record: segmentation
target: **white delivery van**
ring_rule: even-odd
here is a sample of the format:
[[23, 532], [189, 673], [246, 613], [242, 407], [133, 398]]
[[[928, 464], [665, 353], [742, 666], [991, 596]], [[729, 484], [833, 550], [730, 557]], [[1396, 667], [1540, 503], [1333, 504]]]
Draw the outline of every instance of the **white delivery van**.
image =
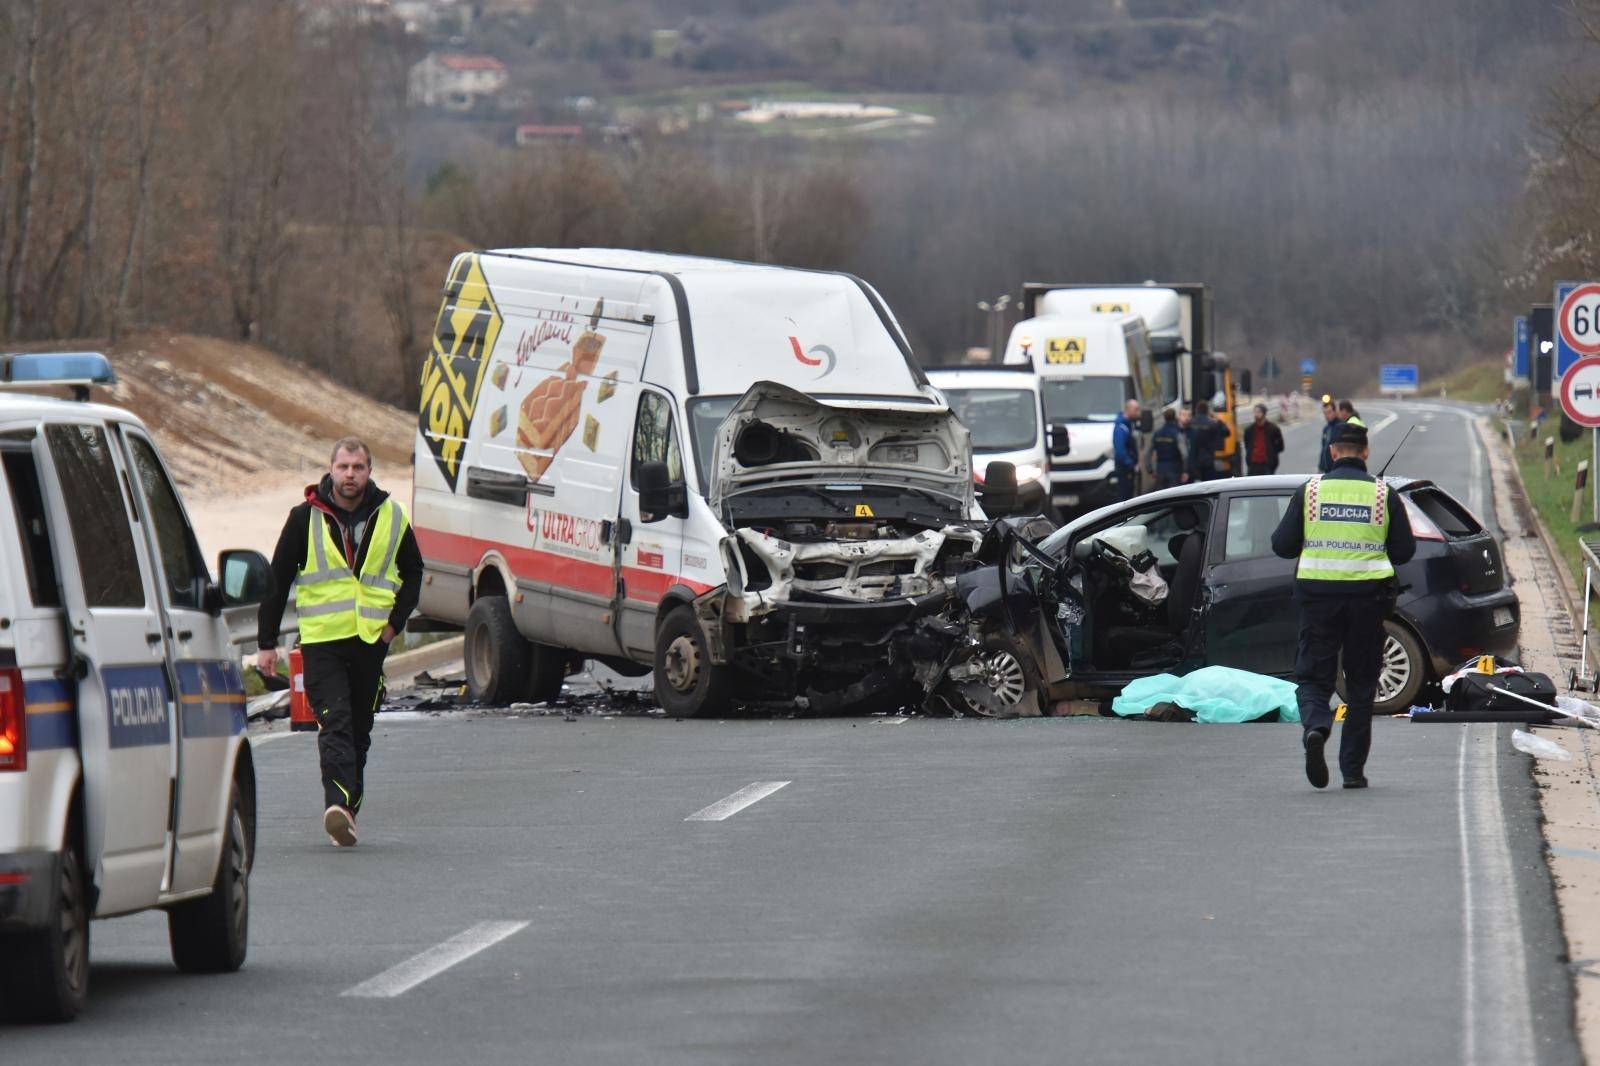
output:
[[660, 254], [602, 249], [526, 249], [463, 254], [452, 265], [422, 383], [412, 515], [426, 570], [419, 611], [423, 624], [462, 625], [469, 688], [485, 702], [550, 698], [574, 659], [596, 658], [628, 673], [654, 669], [657, 698], [670, 714], [718, 712], [734, 699], [783, 701], [817, 708], [856, 703], [909, 682], [911, 625], [944, 605], [947, 564], [975, 549], [983, 523], [972, 486], [970, 437], [920, 371], [898, 325], [873, 287], [849, 275]]
[[1014, 513], [1021, 515], [1051, 514], [1050, 467], [1052, 456], [1064, 458], [1070, 450], [1070, 430], [1064, 425], [1049, 427], [1044, 418], [1040, 377], [1031, 371], [1003, 366], [976, 366], [955, 368], [927, 368], [928, 379], [938, 388], [952, 411], [972, 435], [974, 480], [981, 485], [988, 463], [998, 461], [1013, 464], [1018, 490]]
[[166, 909], [173, 958], [186, 971], [227, 971], [242, 965], [247, 948], [248, 880], [255, 844], [255, 776], [245, 729], [244, 689], [229, 627], [253, 640], [255, 607], [272, 579], [267, 561], [255, 551], [225, 551], [220, 560], [221, 588], [213, 582], [174, 486], [148, 430], [131, 414], [115, 407], [17, 394], [18, 388], [66, 385], [80, 392], [115, 381], [107, 361], [96, 353], [0, 356], [0, 961], [0, 1013], [55, 1020], [71, 1018], [84, 1004], [88, 978], [89, 920], [158, 907]]
[[1113, 426], [1127, 399], [1136, 398], [1149, 410], [1160, 406], [1162, 388], [1149, 347], [1145, 325], [1137, 315], [1094, 314], [1078, 316], [1042, 315], [1021, 321], [1012, 329], [1004, 357], [1005, 366], [1030, 367], [1039, 377], [1045, 419], [1050, 427], [1062, 426], [1071, 439], [1071, 453], [1051, 462], [1051, 503], [1063, 515], [1077, 514], [1115, 501], [1113, 446]]

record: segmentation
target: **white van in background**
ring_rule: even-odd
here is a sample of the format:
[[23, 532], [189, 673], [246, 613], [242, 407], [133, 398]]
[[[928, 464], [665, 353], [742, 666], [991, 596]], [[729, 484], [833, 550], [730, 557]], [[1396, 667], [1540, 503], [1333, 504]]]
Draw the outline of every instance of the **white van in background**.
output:
[[1031, 371], [1001, 366], [927, 368], [928, 379], [940, 390], [952, 411], [972, 435], [974, 479], [980, 486], [989, 462], [1000, 461], [1013, 464], [1018, 488], [1014, 513], [1022, 515], [1051, 514], [1050, 465], [1053, 457], [1066, 457], [1069, 446], [1069, 429], [1066, 425], [1049, 426], [1044, 417], [1040, 377]]
[[1144, 320], [1133, 314], [1092, 314], [1083, 316], [1041, 315], [1019, 322], [1011, 331], [1004, 358], [1004, 366], [1030, 367], [1039, 378], [1044, 417], [1049, 425], [1066, 425], [1071, 441], [1070, 454], [1051, 463], [1051, 503], [1063, 516], [1080, 513], [1119, 499], [1114, 485], [1113, 426], [1127, 398], [1138, 399], [1148, 410], [1161, 405], [1162, 386], [1151, 354]]
[[427, 620], [465, 627], [467, 676], [473, 696], [491, 702], [552, 697], [572, 662], [589, 656], [636, 675], [654, 669], [657, 699], [670, 714], [718, 713], [735, 699], [821, 708], [853, 704], [912, 683], [909, 626], [947, 600], [946, 565], [976, 548], [984, 521], [974, 494], [970, 437], [918, 367], [900, 328], [873, 287], [849, 275], [653, 253], [600, 249], [527, 249], [464, 254], [453, 263], [423, 377], [412, 520], [427, 569], [418, 612]]

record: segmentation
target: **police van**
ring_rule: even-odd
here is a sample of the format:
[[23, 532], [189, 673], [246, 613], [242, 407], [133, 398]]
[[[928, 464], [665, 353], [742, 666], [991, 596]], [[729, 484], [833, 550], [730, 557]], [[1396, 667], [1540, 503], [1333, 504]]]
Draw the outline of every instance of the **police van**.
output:
[[[110, 363], [99, 353], [0, 355], [0, 1013], [37, 1020], [69, 1020], [86, 1001], [90, 920], [154, 908], [166, 910], [173, 961], [186, 972], [237, 970], [246, 957], [249, 877], [255, 833], [255, 776], [245, 729], [244, 693], [229, 621], [246, 632], [271, 579], [267, 561], [256, 551], [224, 551], [214, 584], [175, 487], [148, 429], [125, 409], [87, 402], [89, 388], [115, 383]], [[40, 389], [73, 391], [76, 401], [28, 394]]]
[[[550, 698], [573, 660], [592, 657], [633, 675], [654, 671], [657, 701], [676, 715], [716, 714], [734, 700], [796, 702], [813, 709], [859, 704], [910, 680], [912, 627], [946, 601], [953, 561], [976, 550], [985, 522], [973, 489], [971, 437], [921, 371], [898, 324], [871, 285], [845, 274], [612, 249], [514, 249], [461, 255], [452, 265], [421, 386], [412, 522], [426, 567], [419, 612], [424, 622], [465, 627], [465, 661], [472, 695], [489, 702]], [[1005, 495], [1003, 486], [985, 485], [985, 501]]]

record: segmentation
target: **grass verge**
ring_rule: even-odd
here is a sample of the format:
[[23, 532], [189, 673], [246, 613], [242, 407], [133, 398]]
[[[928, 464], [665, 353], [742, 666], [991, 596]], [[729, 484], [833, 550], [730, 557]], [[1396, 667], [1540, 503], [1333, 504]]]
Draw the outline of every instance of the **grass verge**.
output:
[[[1518, 439], [1515, 456], [1530, 502], [1548, 529], [1577, 588], [1582, 588], [1583, 563], [1578, 544], [1578, 525], [1591, 521], [1595, 484], [1594, 470], [1580, 501], [1578, 521], [1573, 522], [1571, 513], [1577, 463], [1591, 458], [1592, 440], [1589, 432], [1584, 432], [1575, 442], [1562, 442], [1547, 419], [1547, 430], [1535, 439]], [[1555, 453], [1561, 472], [1546, 475], [1543, 442], [1545, 436], [1555, 436]], [[1588, 533], [1591, 538], [1600, 534]]]
[[1504, 366], [1499, 360], [1465, 365], [1442, 377], [1431, 379], [1418, 390], [1422, 396], [1439, 396], [1441, 388], [1445, 390], [1449, 399], [1485, 403], [1495, 403], [1505, 397], [1509, 390], [1504, 378]]

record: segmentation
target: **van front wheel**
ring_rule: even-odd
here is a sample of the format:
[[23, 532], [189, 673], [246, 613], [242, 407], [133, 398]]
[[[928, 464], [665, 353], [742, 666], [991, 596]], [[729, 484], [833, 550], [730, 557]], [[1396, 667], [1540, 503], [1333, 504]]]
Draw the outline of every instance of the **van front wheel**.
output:
[[679, 717], [710, 716], [726, 712], [731, 702], [731, 681], [727, 668], [711, 663], [704, 632], [691, 606], [679, 606], [668, 613], [657, 629], [654, 663], [655, 689], [657, 701], [668, 714]]

